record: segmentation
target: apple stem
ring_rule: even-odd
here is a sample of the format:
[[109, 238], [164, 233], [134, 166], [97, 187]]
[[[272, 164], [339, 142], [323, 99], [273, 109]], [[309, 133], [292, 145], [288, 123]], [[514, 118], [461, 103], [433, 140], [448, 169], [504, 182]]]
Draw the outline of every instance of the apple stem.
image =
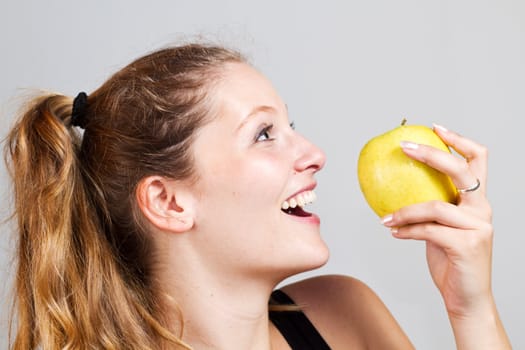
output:
[[404, 126], [406, 124], [407, 120], [408, 119], [404, 118], [403, 119], [401, 123], [401, 126]]

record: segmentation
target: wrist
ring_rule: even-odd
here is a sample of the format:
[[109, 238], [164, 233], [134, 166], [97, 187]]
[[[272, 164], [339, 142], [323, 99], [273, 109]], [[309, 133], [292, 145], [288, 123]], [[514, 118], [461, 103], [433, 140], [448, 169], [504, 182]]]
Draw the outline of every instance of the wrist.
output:
[[501, 321], [495, 304], [493, 299], [481, 304], [475, 308], [466, 312], [460, 313], [448, 312], [449, 317], [456, 341], [457, 349], [466, 350], [474, 349], [479, 350], [485, 349], [489, 350], [502, 349], [512, 349]]
[[447, 306], [447, 313], [450, 320], [463, 323], [477, 320], [481, 318], [490, 318], [490, 316], [497, 312], [494, 298], [491, 293], [485, 293], [476, 297], [471, 297], [468, 301], [463, 301], [460, 303], [454, 303]]

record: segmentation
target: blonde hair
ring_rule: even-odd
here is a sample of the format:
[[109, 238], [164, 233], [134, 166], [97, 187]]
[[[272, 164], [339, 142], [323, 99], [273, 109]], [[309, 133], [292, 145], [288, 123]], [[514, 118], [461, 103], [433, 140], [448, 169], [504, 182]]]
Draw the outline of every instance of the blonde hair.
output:
[[163, 312], [167, 302], [155, 287], [155, 277], [152, 273], [153, 257], [152, 245], [141, 222], [141, 215], [135, 204], [135, 186], [144, 177], [155, 174], [177, 179], [193, 177], [192, 161], [188, 151], [194, 132], [210, 118], [208, 96], [213, 83], [220, 79], [221, 67], [226, 63], [244, 61], [238, 53], [219, 47], [193, 44], [163, 49], [140, 58], [118, 72], [99, 88], [88, 96], [83, 134], [71, 126], [72, 98], [56, 94], [40, 96], [27, 104], [8, 136], [5, 150], [6, 160], [13, 184], [15, 216], [18, 224], [17, 263], [14, 309], [11, 325], [14, 335], [11, 343], [12, 349], [84, 349], [88, 348], [129, 349], [190, 348], [182, 342], [182, 322], [173, 330]]

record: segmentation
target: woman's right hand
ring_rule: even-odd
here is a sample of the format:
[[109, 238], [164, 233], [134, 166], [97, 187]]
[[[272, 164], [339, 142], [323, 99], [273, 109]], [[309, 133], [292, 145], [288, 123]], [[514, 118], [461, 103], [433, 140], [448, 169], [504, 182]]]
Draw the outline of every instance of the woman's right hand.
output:
[[460, 191], [457, 204], [434, 201], [407, 206], [384, 218], [385, 225], [391, 228], [394, 238], [424, 240], [427, 246], [427, 260], [432, 277], [444, 300], [456, 337], [458, 348], [465, 349], [510, 349], [510, 344], [498, 316], [492, 292], [491, 283], [492, 249], [493, 233], [491, 208], [485, 195], [487, 168], [487, 149], [473, 141], [440, 127], [434, 129], [444, 142], [464, 157], [459, 157], [428, 146], [411, 143], [403, 143], [403, 150], [409, 157], [422, 162], [450, 176], [456, 187], [461, 189], [470, 188], [479, 181], [479, 189], [468, 191]]

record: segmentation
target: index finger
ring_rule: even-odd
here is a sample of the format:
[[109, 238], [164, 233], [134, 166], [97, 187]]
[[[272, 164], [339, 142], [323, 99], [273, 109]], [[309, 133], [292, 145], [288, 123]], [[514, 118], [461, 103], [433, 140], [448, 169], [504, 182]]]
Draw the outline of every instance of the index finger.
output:
[[488, 155], [488, 151], [486, 147], [472, 140], [462, 136], [452, 131], [451, 131], [440, 125], [434, 124], [434, 131], [446, 144], [452, 148], [465, 159], [469, 166], [469, 168], [473, 175], [477, 177], [481, 183], [482, 188], [485, 189], [486, 187]]

